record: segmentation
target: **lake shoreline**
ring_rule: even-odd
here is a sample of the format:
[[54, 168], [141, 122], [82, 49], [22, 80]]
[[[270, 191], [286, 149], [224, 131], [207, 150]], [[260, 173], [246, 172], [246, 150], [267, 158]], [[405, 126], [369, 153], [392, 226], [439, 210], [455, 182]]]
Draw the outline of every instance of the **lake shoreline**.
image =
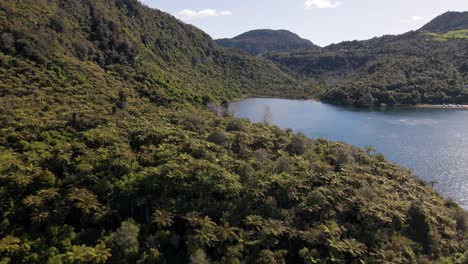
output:
[[[468, 105], [460, 105], [452, 104], [448, 105], [434, 104], [420, 104], [416, 105], [403, 105], [385, 106], [388, 108], [401, 108], [412, 109], [410, 108], [417, 109], [436, 109], [459, 110], [468, 110]], [[351, 105], [338, 105], [321, 101], [321, 100], [315, 98], [299, 97], [293, 98], [295, 97], [286, 97], [288, 98], [278, 96], [256, 95], [251, 95], [239, 98], [235, 98], [230, 101], [230, 103], [239, 101], [251, 98], [272, 99], [298, 100], [301, 101], [314, 101], [332, 105], [337, 106], [353, 106]], [[369, 107], [375, 109], [380, 108], [378, 105], [374, 107]]]
[[422, 104], [420, 105], [416, 105], [411, 107], [426, 109], [442, 109], [459, 110], [468, 110], [468, 105], [436, 105], [426, 104]]

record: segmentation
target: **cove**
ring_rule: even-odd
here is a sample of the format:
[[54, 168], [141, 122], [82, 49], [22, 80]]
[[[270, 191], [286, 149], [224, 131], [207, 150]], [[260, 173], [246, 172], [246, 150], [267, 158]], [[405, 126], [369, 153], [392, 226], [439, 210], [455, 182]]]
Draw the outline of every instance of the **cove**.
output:
[[247, 98], [230, 104], [229, 110], [237, 117], [249, 119], [254, 122], [261, 122], [267, 115], [271, 123], [282, 128], [290, 128], [297, 132], [301, 132], [311, 138], [324, 138], [343, 142], [360, 147], [371, 145], [379, 152], [383, 153], [389, 160], [412, 170], [416, 176], [428, 182], [433, 181], [437, 182], [434, 186], [441, 194], [454, 200], [464, 207], [468, 209], [468, 111], [452, 109], [435, 109], [401, 108], [380, 110], [360, 109], [336, 106], [309, 100], [293, 100], [273, 98]]

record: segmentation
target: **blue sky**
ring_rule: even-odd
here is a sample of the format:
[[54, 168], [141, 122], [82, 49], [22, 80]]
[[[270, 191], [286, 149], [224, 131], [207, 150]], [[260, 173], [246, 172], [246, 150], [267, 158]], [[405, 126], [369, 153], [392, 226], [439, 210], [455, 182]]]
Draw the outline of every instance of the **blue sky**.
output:
[[197, 26], [215, 38], [230, 38], [249, 30], [256, 29], [287, 29], [322, 46], [347, 40], [366, 39], [387, 34], [398, 34], [417, 29], [435, 17], [447, 11], [468, 11], [468, 0], [195, 0], [139, 0], [147, 5], [170, 13], [187, 23]]

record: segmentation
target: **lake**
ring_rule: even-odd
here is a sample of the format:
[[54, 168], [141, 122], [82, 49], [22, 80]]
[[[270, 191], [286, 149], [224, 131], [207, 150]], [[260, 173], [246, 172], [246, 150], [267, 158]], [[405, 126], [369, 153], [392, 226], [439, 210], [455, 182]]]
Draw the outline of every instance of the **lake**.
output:
[[261, 122], [267, 112], [272, 124], [276, 125], [282, 128], [290, 128], [297, 132], [301, 132], [312, 138], [324, 138], [332, 140], [341, 141], [360, 147], [371, 145], [379, 152], [383, 153], [390, 160], [413, 171], [418, 177], [428, 181], [437, 181], [435, 188], [446, 197], [451, 197], [465, 208], [468, 208], [468, 111], [452, 109], [434, 109], [400, 108], [385, 110], [369, 110], [335, 106], [315, 101], [293, 100], [270, 98], [250, 98], [231, 103], [230, 110], [236, 117], [246, 118], [254, 122]]

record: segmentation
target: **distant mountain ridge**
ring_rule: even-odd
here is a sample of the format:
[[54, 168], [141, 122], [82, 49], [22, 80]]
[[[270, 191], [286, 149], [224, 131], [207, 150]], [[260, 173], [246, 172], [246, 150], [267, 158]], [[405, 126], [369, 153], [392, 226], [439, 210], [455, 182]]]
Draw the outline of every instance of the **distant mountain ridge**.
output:
[[451, 31], [455, 30], [468, 29], [468, 12], [447, 12], [435, 18], [431, 21], [422, 27], [420, 30], [424, 31], [435, 32], [444, 32]]
[[302, 38], [296, 34], [286, 30], [280, 30], [260, 29], [246, 32], [231, 39], [222, 39], [216, 40], [216, 43], [223, 47], [241, 49], [253, 55], [260, 55], [269, 52], [278, 52], [302, 49], [317, 49], [319, 47], [308, 40]]

